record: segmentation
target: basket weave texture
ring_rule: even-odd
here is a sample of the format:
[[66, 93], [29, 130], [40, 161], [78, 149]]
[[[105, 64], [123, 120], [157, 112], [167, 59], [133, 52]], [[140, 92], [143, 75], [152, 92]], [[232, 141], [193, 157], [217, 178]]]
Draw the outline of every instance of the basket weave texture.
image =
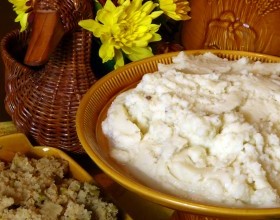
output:
[[42, 67], [28, 67], [23, 64], [24, 55], [26, 51], [28, 39], [28, 32], [20, 32], [16, 30], [7, 34], [2, 40], [1, 45], [2, 58], [5, 66], [5, 79], [6, 91], [5, 106], [6, 110], [11, 117], [17, 128], [39, 144], [62, 149], [69, 152], [80, 153], [84, 152], [81, 146], [76, 133], [75, 119], [77, 110], [82, 97], [96, 80], [90, 65], [90, 56], [92, 36], [89, 32], [82, 30], [64, 37], [54, 54], [50, 59], [47, 64]]

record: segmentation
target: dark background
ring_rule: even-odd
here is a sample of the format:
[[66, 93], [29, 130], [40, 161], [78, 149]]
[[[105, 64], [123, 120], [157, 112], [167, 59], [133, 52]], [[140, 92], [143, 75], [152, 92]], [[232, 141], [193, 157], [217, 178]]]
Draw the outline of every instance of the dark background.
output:
[[[12, 8], [12, 4], [7, 1], [9, 0], [3, 0], [1, 1], [0, 10], [0, 39], [1, 39], [10, 31], [16, 28], [20, 28], [18, 24], [14, 22], [15, 17], [16, 19], [16, 14], [14, 13]], [[0, 122], [5, 121], [11, 120], [9, 116], [5, 111], [4, 105], [5, 91], [5, 76], [3, 63], [1, 57], [0, 62]]]

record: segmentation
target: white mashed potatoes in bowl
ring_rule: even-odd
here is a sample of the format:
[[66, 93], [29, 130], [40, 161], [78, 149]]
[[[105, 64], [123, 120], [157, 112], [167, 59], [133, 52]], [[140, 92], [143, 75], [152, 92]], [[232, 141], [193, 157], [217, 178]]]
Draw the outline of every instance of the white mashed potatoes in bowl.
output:
[[258, 54], [230, 51], [189, 51], [162, 55], [128, 65], [112, 72], [95, 84], [83, 98], [77, 114], [77, 131], [82, 144], [89, 155], [103, 170], [127, 188], [153, 201], [169, 207], [183, 211], [221, 216], [241, 216], [245, 217], [280, 216], [280, 58]]

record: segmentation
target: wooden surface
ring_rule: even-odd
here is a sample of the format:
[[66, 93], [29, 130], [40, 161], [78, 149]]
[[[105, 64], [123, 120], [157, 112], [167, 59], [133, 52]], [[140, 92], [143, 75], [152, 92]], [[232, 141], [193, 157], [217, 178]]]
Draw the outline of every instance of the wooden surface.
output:
[[[17, 23], [13, 22], [16, 17], [16, 16], [12, 9], [12, 4], [7, 1], [9, 0], [3, 0], [5, 1], [1, 1], [0, 14], [0, 39], [2, 39], [5, 34], [10, 31], [14, 29], [19, 27]], [[0, 122], [9, 120], [10, 118], [6, 112], [5, 113], [4, 102], [5, 92], [4, 73], [4, 69], [2, 59], [0, 59]]]

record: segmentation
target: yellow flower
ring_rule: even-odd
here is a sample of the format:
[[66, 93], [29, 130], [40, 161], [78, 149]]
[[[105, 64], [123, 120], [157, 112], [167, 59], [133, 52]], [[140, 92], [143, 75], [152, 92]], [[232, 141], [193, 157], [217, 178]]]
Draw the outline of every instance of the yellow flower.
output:
[[27, 27], [28, 12], [27, 14], [26, 11], [31, 7], [26, 5], [27, 1], [28, 0], [9, 0], [9, 2], [13, 4], [13, 9], [17, 15], [15, 22], [20, 22], [21, 28], [20, 32], [21, 31], [24, 31]]
[[163, 10], [164, 13], [171, 18], [178, 21], [179, 20], [186, 20], [190, 19], [188, 12], [192, 9], [190, 9], [188, 0], [159, 0], [159, 6], [161, 10]]
[[153, 11], [157, 5], [151, 1], [147, 1], [142, 6], [142, 0], [123, 0], [118, 3], [122, 4], [116, 7], [111, 0], [107, 0], [103, 8], [98, 11], [95, 20], [89, 19], [80, 21], [78, 25], [92, 32], [95, 37], [100, 38], [102, 44], [99, 51], [99, 55], [104, 62], [114, 59], [116, 60], [115, 68], [124, 65], [124, 61], [123, 52], [132, 61], [142, 59], [153, 55], [151, 48], [150, 48], [148, 43], [161, 40], [161, 36], [156, 33], [161, 25], [152, 24], [152, 21], [163, 13], [162, 11]]

